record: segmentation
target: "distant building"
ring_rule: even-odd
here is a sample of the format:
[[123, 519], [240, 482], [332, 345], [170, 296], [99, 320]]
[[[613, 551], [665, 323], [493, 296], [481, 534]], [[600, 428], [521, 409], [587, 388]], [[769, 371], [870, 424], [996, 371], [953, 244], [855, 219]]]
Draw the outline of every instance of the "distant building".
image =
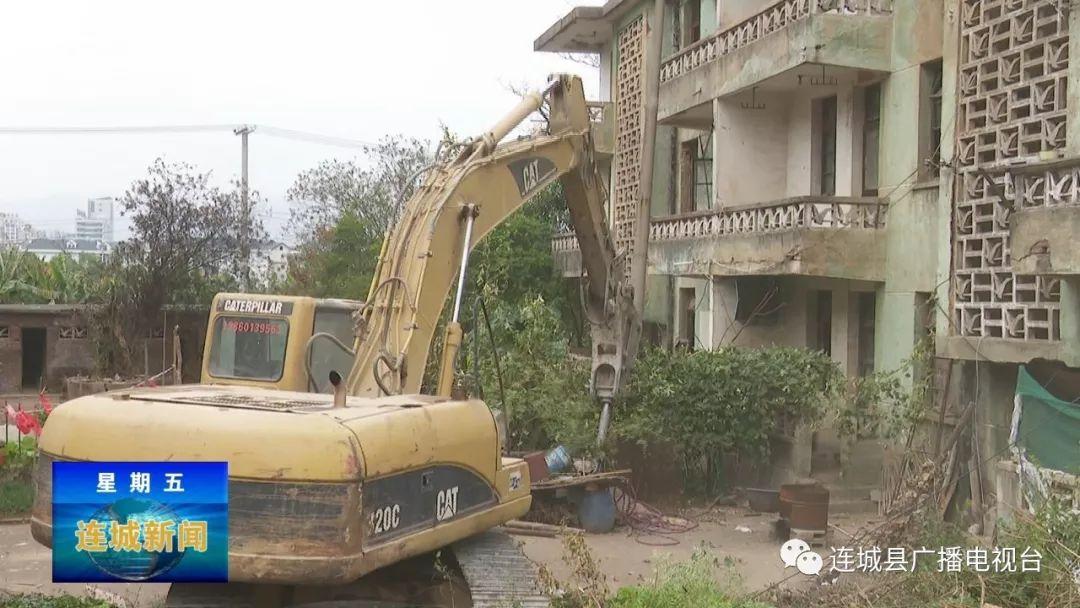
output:
[[75, 235], [77, 239], [96, 240], [101, 240], [109, 243], [114, 242], [113, 233], [114, 199], [110, 197], [93, 198], [88, 201], [86, 211], [77, 210]]
[[287, 275], [289, 257], [296, 252], [285, 244], [272, 240], [268, 240], [254, 244], [250, 253], [249, 265], [251, 277], [254, 281], [261, 282], [283, 281]]
[[105, 260], [112, 252], [112, 243], [99, 239], [63, 238], [33, 238], [25, 245], [25, 250], [36, 255], [44, 261], [48, 261], [54, 257], [65, 253], [77, 259], [82, 259], [90, 257]]
[[0, 245], [9, 245], [22, 243], [30, 239], [35, 235], [32, 226], [21, 219], [17, 214], [11, 213], [0, 213]]

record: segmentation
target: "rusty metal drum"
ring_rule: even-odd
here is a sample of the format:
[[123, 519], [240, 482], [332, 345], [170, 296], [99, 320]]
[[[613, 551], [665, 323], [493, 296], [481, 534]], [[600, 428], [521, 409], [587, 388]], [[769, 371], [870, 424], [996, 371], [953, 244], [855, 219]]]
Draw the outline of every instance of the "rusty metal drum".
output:
[[825, 531], [828, 527], [829, 491], [825, 488], [818, 484], [785, 484], [780, 487], [780, 515], [787, 520], [791, 528], [802, 530]]

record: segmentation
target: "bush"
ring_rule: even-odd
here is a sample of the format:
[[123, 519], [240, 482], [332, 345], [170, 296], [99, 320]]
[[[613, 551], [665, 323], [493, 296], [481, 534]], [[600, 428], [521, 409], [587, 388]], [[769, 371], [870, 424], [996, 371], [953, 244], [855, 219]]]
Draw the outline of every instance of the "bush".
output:
[[725, 457], [735, 456], [753, 459], [767, 459], [770, 454], [770, 436], [800, 421], [819, 420], [835, 398], [843, 383], [843, 376], [836, 364], [823, 354], [798, 348], [778, 347], [751, 349], [731, 347], [718, 350], [697, 352], [652, 350], [643, 353], [635, 366], [624, 402], [616, 411], [613, 434], [624, 440], [636, 442], [645, 449], [654, 444], [661, 443], [675, 446], [688, 482], [710, 492], [722, 484], [720, 464]]
[[[479, 375], [487, 403], [495, 408], [504, 406], [508, 412], [509, 448], [514, 451], [545, 450], [562, 443], [575, 453], [594, 447], [599, 411], [588, 393], [589, 362], [583, 359], [572, 357], [568, 349], [568, 337], [557, 312], [542, 298], [537, 297], [522, 306], [500, 305], [491, 311], [492, 330], [500, 342], [499, 357], [505, 394], [500, 394], [496, 365], [491, 355], [485, 327], [480, 337], [482, 364]], [[464, 348], [465, 368], [471, 376], [477, 371], [471, 341], [478, 338], [473, 331]]]

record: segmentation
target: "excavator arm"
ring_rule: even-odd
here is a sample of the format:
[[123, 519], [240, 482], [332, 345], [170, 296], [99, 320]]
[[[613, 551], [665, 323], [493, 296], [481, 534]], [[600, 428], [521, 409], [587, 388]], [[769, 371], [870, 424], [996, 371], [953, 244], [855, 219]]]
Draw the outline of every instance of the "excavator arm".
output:
[[[451, 318], [447, 325], [436, 393], [448, 396], [452, 384], [455, 358], [462, 339], [459, 317], [469, 253], [492, 229], [556, 179], [562, 184], [582, 258], [584, 303], [592, 338], [591, 391], [603, 406], [600, 439], [605, 435], [612, 401], [622, 385], [624, 371], [635, 354], [640, 333], [641, 311], [629, 287], [625, 260], [616, 252], [605, 215], [606, 187], [594, 161], [590, 120], [580, 78], [558, 74], [543, 92], [530, 94], [486, 134], [466, 144], [451, 160], [428, 168], [419, 189], [405, 205], [385, 241], [367, 302], [358, 319], [354, 363], [345, 385], [350, 394], [368, 396], [418, 392], [441, 312], [456, 279], [457, 285]], [[545, 132], [499, 145], [500, 140], [545, 103], [548, 111], [548, 127]]]

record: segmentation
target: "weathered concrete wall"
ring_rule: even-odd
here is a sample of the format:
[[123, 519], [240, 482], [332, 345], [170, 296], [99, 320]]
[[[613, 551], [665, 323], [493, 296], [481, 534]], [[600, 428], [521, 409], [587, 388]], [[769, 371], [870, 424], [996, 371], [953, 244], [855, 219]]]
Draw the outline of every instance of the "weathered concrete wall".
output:
[[756, 99], [767, 107], [763, 110], [746, 110], [741, 107], [742, 100], [719, 100], [715, 107], [715, 138], [717, 142], [714, 159], [715, 189], [719, 206], [740, 205], [783, 198], [788, 195], [787, 181], [788, 111], [784, 95], [760, 93]]
[[717, 30], [718, 24], [718, 9], [717, 4], [718, 0], [701, 0], [700, 6], [701, 28], [701, 36], [705, 37]]
[[770, 0], [719, 0], [718, 13], [719, 24], [723, 28], [728, 28], [764, 9], [774, 3]]
[[944, 13], [942, 0], [894, 0], [893, 5], [893, 32], [892, 43], [893, 71], [900, 71], [906, 68], [941, 58], [944, 38]]
[[60, 390], [64, 377], [89, 371], [94, 365], [92, 343], [85, 337], [74, 339], [60, 338], [60, 328], [65, 327], [85, 327], [77, 313], [64, 312], [59, 314], [29, 313], [5, 313], [0, 316], [0, 325], [8, 327], [8, 337], [0, 340], [0, 393], [22, 391], [23, 328], [45, 328], [44, 376], [49, 390]]
[[1076, 244], [1076, 239], [1080, 232], [1080, 207], [1042, 207], [1016, 211], [1010, 217], [1010, 244], [1014, 271], [1020, 274], [1080, 275], [1080, 248]]

